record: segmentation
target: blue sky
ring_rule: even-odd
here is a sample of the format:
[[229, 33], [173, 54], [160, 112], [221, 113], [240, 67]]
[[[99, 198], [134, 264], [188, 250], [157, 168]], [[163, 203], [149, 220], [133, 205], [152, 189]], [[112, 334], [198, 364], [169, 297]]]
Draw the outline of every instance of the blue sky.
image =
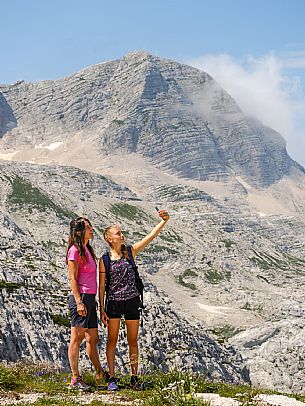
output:
[[18, 80], [35, 81], [58, 78], [69, 75], [87, 66], [108, 60], [116, 59], [133, 50], [145, 50], [159, 56], [194, 65], [210, 73], [237, 101], [246, 113], [255, 115], [266, 124], [280, 131], [287, 141], [287, 147], [293, 158], [305, 164], [305, 91], [305, 0], [178, 0], [174, 1], [158, 0], [150, 1], [126, 0], [122, 1], [74, 0], [0, 0], [1, 21], [0, 25], [1, 45], [0, 83], [12, 83]]

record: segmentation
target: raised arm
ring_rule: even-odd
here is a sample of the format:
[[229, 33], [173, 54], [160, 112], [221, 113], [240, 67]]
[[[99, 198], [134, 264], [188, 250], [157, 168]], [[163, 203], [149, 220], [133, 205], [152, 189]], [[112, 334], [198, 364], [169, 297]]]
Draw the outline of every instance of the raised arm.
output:
[[170, 217], [167, 211], [165, 210], [160, 210], [159, 212], [159, 216], [162, 219], [160, 223], [156, 225], [150, 233], [140, 241], [132, 245], [132, 251], [133, 257], [137, 257], [135, 256], [141, 251], [155, 238], [156, 238], [163, 228], [169, 219]]
[[72, 260], [68, 260], [68, 266], [70, 282], [71, 289], [73, 296], [74, 296], [77, 307], [77, 313], [84, 317], [86, 316], [87, 312], [86, 306], [84, 304], [82, 300], [81, 294], [80, 294], [77, 282], [78, 269], [78, 265], [76, 261]]

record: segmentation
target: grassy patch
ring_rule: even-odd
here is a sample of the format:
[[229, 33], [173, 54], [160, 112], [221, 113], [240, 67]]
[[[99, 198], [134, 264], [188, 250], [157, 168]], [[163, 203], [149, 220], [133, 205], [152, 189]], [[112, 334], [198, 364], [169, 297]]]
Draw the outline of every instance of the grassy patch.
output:
[[305, 267], [305, 260], [301, 259], [297, 257], [295, 257], [286, 253], [283, 253], [284, 258], [286, 258], [291, 264], [303, 267]]
[[176, 202], [190, 201], [194, 200], [199, 201], [197, 200], [204, 201], [212, 201], [211, 196], [202, 191], [198, 189], [181, 185], [163, 185], [155, 188], [155, 193], [160, 200], [164, 200]]
[[15, 290], [21, 288], [23, 285], [19, 283], [12, 282], [8, 282], [1, 280], [0, 283], [0, 289], [5, 289], [10, 293], [11, 293]]
[[32, 365], [23, 362], [6, 366], [0, 364], [0, 388], [3, 390], [12, 390], [27, 391], [44, 392], [48, 394], [56, 394], [66, 389], [66, 383], [68, 378], [67, 374], [60, 373], [56, 367], [52, 365], [37, 364]]
[[221, 241], [224, 243], [226, 248], [230, 248], [231, 246], [236, 244], [235, 242], [229, 239], [222, 239]]
[[68, 316], [54, 315], [52, 314], [50, 315], [54, 323], [58, 325], [70, 328], [71, 327], [71, 323], [69, 318]]
[[117, 119], [113, 120], [113, 123], [119, 125], [120, 126], [124, 124], [124, 121], [122, 120]]
[[16, 382], [16, 378], [14, 373], [10, 370], [1, 365], [0, 366], [0, 388], [6, 390], [10, 390], [14, 389], [18, 387], [18, 385]]
[[193, 283], [185, 280], [184, 278], [192, 277], [196, 277], [199, 275], [194, 271], [193, 271], [190, 269], [186, 269], [183, 273], [183, 274], [178, 276], [177, 280], [178, 284], [194, 291], [195, 291], [197, 290], [197, 286]]
[[237, 328], [230, 325], [218, 325], [220, 326], [215, 326], [214, 328], [210, 330], [213, 334], [217, 336], [220, 343], [224, 343], [226, 341], [230, 338], [242, 331], [244, 330]]
[[231, 278], [231, 272], [229, 271], [221, 272], [214, 270], [208, 270], [203, 272], [207, 281], [212, 284], [217, 284], [225, 280], [229, 281]]
[[171, 248], [167, 246], [157, 244], [153, 244], [148, 246], [145, 248], [144, 254], [151, 254], [165, 252], [169, 254], [175, 255], [179, 254], [179, 251], [175, 249]]
[[254, 256], [249, 259], [259, 267], [264, 270], [275, 269], [279, 269], [286, 272], [293, 272], [297, 274], [305, 274], [305, 260], [290, 255], [285, 253], [278, 253], [277, 256], [273, 255], [269, 253], [261, 252], [253, 250]]
[[[206, 379], [204, 375], [185, 373], [175, 370], [167, 373], [156, 371], [141, 375], [140, 379], [144, 387], [143, 391], [135, 391], [128, 388], [130, 376], [126, 375], [120, 378], [119, 384], [122, 388], [119, 394], [120, 400], [113, 393], [113, 406], [118, 405], [123, 399], [132, 403], [135, 399], [145, 406], [176, 405], [174, 406], [206, 405], [210, 404], [196, 398], [195, 393], [216, 393], [223, 397], [237, 398], [243, 405], [250, 405], [256, 395], [260, 393], [266, 393], [270, 394], [279, 392], [254, 388], [248, 385], [236, 385], [213, 381]], [[44, 396], [35, 402], [35, 406], [59, 405], [64, 406], [69, 405], [74, 406], [83, 404], [76, 399], [79, 392], [70, 393], [67, 388], [70, 378], [69, 374], [61, 372], [55, 367], [51, 365], [30, 365], [19, 363], [8, 367], [0, 364], [0, 387], [2, 394], [13, 389], [15, 394], [28, 393], [40, 393]], [[86, 371], [83, 375], [85, 382], [91, 386], [93, 393], [106, 393], [105, 389], [106, 385], [98, 386], [94, 378], [94, 374]], [[305, 401], [305, 396], [292, 394], [283, 394], [301, 401]], [[89, 404], [96, 406], [103, 405], [101, 401], [96, 400]], [[19, 403], [24, 406], [27, 403]]]
[[192, 290], [197, 290], [197, 288], [195, 284], [188, 282], [184, 281], [183, 276], [181, 275], [179, 275], [177, 279], [179, 285], [180, 284], [182, 286], [186, 287]]
[[199, 275], [196, 272], [190, 269], [186, 269], [183, 274], [183, 277], [196, 277]]
[[[283, 269], [284, 264], [283, 263], [280, 259], [273, 256], [269, 254], [262, 252], [260, 252], [253, 250], [254, 254], [254, 256], [250, 258], [253, 263], [254, 263], [262, 269], [267, 270], [277, 268]], [[285, 268], [287, 267], [287, 263], [285, 263]]]
[[143, 220], [148, 221], [146, 220], [151, 220], [150, 216], [143, 210], [138, 207], [125, 203], [118, 203], [111, 205], [110, 210], [114, 215], [120, 218], [124, 218], [131, 221], [135, 221], [141, 224], [142, 224]]
[[8, 203], [12, 205], [27, 206], [27, 210], [31, 213], [33, 208], [37, 208], [41, 211], [53, 210], [59, 218], [72, 218], [76, 217], [75, 213], [64, 208], [56, 204], [45, 194], [22, 177], [17, 176], [11, 180], [12, 190], [11, 194], [8, 197]]
[[163, 240], [167, 242], [174, 243], [179, 242], [179, 243], [183, 242], [182, 238], [175, 232], [167, 231], [160, 234], [160, 238]]

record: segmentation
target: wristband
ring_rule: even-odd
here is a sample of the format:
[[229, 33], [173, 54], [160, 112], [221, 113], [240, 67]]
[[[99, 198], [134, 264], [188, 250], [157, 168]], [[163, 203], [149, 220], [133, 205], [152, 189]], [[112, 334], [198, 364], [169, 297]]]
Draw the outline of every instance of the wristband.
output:
[[80, 301], [76, 302], [77, 305], [82, 304], [83, 304], [83, 301], [82, 300], [78, 300]]

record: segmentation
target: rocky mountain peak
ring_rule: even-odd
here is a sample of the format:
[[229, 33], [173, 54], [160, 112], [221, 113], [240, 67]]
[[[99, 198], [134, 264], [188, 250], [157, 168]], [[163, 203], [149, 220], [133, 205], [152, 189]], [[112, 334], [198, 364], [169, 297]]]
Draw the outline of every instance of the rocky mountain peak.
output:
[[252, 186], [265, 187], [277, 181], [290, 172], [291, 167], [298, 167], [287, 154], [284, 140], [280, 134], [245, 116], [231, 96], [226, 92], [206, 73], [192, 67], [157, 57], [143, 51], [136, 51], [128, 54], [118, 60], [95, 65], [66, 78], [54, 81], [46, 81], [33, 84], [20, 83], [8, 86], [0, 86], [0, 137], [0, 151], [13, 151], [50, 145], [56, 142], [68, 142], [76, 133], [81, 133], [81, 139], [94, 145], [99, 156], [136, 152], [158, 168], [185, 178], [201, 180], [226, 180], [232, 177], [241, 177]]

